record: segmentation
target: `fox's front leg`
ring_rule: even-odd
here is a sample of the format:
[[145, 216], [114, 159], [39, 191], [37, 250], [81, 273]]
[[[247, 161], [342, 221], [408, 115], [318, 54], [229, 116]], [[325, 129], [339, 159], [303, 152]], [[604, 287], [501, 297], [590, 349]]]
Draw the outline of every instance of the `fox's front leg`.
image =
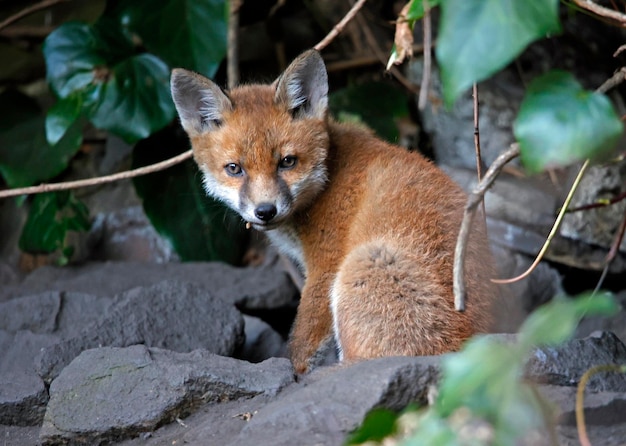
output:
[[317, 281], [309, 276], [305, 282], [291, 335], [289, 347], [291, 360], [297, 373], [304, 373], [308, 371], [311, 365], [310, 361], [325, 343], [329, 341], [332, 334], [332, 318], [330, 308], [329, 291], [331, 282], [333, 278], [330, 274], [326, 273]]

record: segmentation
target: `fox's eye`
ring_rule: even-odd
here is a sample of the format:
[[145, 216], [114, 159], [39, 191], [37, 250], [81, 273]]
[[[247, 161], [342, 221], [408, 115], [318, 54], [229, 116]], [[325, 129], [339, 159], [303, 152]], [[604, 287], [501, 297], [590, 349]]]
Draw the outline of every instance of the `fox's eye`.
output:
[[279, 168], [282, 169], [289, 169], [293, 168], [296, 164], [297, 163], [297, 159], [295, 156], [289, 155], [282, 158], [279, 163]]
[[235, 163], [230, 163], [225, 166], [226, 173], [230, 176], [239, 176], [243, 174], [243, 171], [240, 165]]

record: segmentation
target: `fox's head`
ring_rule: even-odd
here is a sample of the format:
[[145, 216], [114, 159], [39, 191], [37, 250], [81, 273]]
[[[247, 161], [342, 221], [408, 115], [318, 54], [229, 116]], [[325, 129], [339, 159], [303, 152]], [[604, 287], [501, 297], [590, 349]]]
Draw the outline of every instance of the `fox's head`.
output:
[[183, 126], [190, 138], [195, 160], [203, 174], [205, 188], [208, 194], [226, 203], [254, 227], [261, 230], [274, 228], [288, 219], [294, 212], [308, 205], [325, 186], [327, 179], [326, 160], [329, 142], [326, 123], [328, 84], [326, 70], [321, 56], [313, 49], [297, 58], [273, 84], [241, 86], [225, 93], [212, 81], [197, 74], [181, 69], [175, 69], [172, 74], [171, 83], [172, 96]]

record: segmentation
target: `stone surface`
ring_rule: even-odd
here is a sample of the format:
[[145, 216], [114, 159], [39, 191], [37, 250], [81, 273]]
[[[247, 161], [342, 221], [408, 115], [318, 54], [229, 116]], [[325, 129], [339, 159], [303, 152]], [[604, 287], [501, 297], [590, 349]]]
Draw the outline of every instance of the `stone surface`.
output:
[[616, 300], [620, 306], [620, 309], [618, 313], [612, 316], [598, 316], [586, 317], [582, 320], [577, 328], [575, 336], [576, 338], [580, 338], [588, 336], [595, 331], [608, 331], [612, 332], [624, 343], [626, 343], [626, 290], [615, 295]]
[[48, 394], [43, 382], [40, 377], [33, 372], [12, 372], [0, 373], [0, 424], [8, 425], [23, 426], [36, 425], [42, 422], [48, 399]]
[[50, 386], [50, 399], [40, 436], [43, 445], [65, 444], [73, 441], [84, 444], [90, 444], [112, 441], [135, 436], [155, 429], [158, 425], [187, 415], [200, 404], [209, 402], [216, 403], [262, 394], [273, 395], [292, 381], [294, 376], [291, 364], [285, 359], [272, 359], [255, 365], [229, 358], [221, 357], [201, 349], [190, 353], [179, 353], [137, 345], [125, 348], [102, 348], [85, 351], [74, 360]]
[[164, 264], [133, 262], [113, 262], [99, 263], [95, 262], [79, 266], [59, 268], [47, 266], [37, 269], [20, 282], [0, 288], [0, 301], [22, 296], [55, 290], [60, 291], [85, 293], [100, 297], [109, 297], [138, 286], [147, 286], [164, 280], [171, 279], [203, 285], [216, 296], [245, 309], [276, 308], [292, 302], [298, 293], [282, 267], [274, 264], [253, 268], [238, 268], [215, 262], [168, 263]]
[[244, 320], [245, 342], [240, 351], [238, 357], [245, 360], [256, 363], [274, 357], [287, 357], [287, 345], [285, 340], [268, 324], [258, 318], [244, 315]]
[[[574, 339], [566, 342], [556, 347], [539, 347], [535, 349], [527, 364], [527, 375], [539, 382], [562, 386], [576, 386], [585, 372], [596, 365], [615, 364], [621, 365], [626, 364], [626, 347], [612, 332], [600, 332], [583, 339]], [[586, 389], [591, 392], [626, 392], [626, 375], [617, 373], [597, 373], [587, 383]]]
[[202, 286], [174, 281], [164, 281], [150, 287], [141, 287], [130, 290], [118, 296], [105, 315], [92, 325], [85, 328], [79, 334], [44, 349], [36, 359], [36, 367], [39, 374], [48, 382], [57, 376], [81, 351], [101, 346], [110, 346], [123, 347], [135, 344], [142, 344], [184, 352], [203, 348], [220, 355], [231, 355], [243, 342], [243, 321], [241, 315], [233, 305], [226, 303]]

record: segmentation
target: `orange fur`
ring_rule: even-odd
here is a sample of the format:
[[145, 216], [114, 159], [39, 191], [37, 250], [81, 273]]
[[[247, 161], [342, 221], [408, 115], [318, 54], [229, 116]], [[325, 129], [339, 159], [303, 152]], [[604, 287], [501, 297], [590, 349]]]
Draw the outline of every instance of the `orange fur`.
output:
[[[490, 256], [485, 232], [478, 218], [469, 245], [466, 263], [467, 309], [464, 313], [454, 311], [452, 287], [452, 265], [455, 245], [466, 197], [462, 190], [435, 166], [420, 155], [383, 142], [361, 127], [337, 123], [326, 116], [325, 70], [317, 53], [309, 52], [299, 57], [274, 84], [242, 86], [225, 95], [211, 82], [185, 71], [174, 72], [172, 91], [183, 125], [189, 133], [196, 161], [204, 173], [207, 192], [229, 204], [257, 229], [266, 230], [271, 239], [303, 268], [306, 278], [290, 343], [292, 361], [298, 373], [310, 369], [310, 360], [330, 337], [334, 336], [345, 360], [396, 355], [432, 355], [458, 349], [467, 337], [486, 329], [492, 296]], [[272, 206], [276, 216], [260, 215], [261, 206]], [[225, 167], [236, 163], [242, 174], [230, 174]], [[280, 161], [290, 156], [297, 160], [294, 166]], [[195, 120], [194, 110], [202, 116]]]

